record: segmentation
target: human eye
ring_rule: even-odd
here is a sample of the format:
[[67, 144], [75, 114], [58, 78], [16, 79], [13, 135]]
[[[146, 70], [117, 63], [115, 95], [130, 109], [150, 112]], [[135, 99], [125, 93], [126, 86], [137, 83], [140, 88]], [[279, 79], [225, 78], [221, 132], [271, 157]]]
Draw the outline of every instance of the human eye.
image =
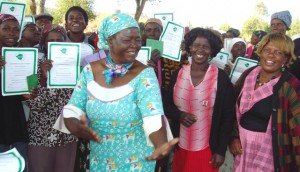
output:
[[270, 52], [270, 49], [265, 48], [265, 49], [262, 50], [262, 53], [267, 54], [271, 53]]
[[275, 52], [274, 50], [274, 54], [277, 56], [281, 56], [279, 57], [284, 56], [284, 53], [282, 51], [276, 50]]

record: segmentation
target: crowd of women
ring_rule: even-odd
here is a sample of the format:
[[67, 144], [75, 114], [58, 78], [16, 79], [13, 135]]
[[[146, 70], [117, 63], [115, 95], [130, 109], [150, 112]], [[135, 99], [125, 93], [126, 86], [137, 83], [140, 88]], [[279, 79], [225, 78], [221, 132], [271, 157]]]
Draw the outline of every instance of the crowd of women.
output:
[[[163, 30], [163, 25], [159, 19], [152, 18], [146, 21], [141, 35], [140, 26], [134, 18], [124, 13], [118, 13], [107, 17], [100, 23], [95, 40], [83, 34], [88, 22], [88, 15], [81, 7], [73, 6], [65, 14], [65, 27], [52, 25], [53, 16], [46, 14], [36, 16], [36, 23], [27, 23], [21, 32], [18, 21], [14, 16], [0, 13], [0, 48], [7, 47], [35, 47], [39, 49], [38, 77], [38, 86], [27, 95], [17, 96], [0, 96], [0, 153], [15, 147], [26, 160], [26, 171], [33, 172], [114, 171], [142, 171], [207, 172], [211, 171], [264, 172], [273, 171], [288, 172], [300, 170], [300, 104], [299, 57], [299, 36], [293, 40], [285, 34], [291, 24], [291, 14], [287, 11], [282, 11], [272, 14], [270, 22], [271, 33], [260, 30], [253, 31], [250, 47], [240, 36], [238, 29], [230, 28], [224, 36], [214, 30], [197, 27], [186, 32], [181, 46], [182, 52], [181, 61], [177, 62], [161, 57], [159, 50], [153, 50], [147, 66], [135, 59], [141, 47], [145, 45], [147, 39], [154, 39], [158, 40]], [[53, 66], [53, 62], [47, 58], [47, 46], [49, 42], [68, 42], [89, 43], [97, 49], [96, 53], [86, 57], [83, 61], [81, 75], [75, 88], [47, 88], [48, 73]], [[229, 74], [237, 57], [243, 57], [257, 60], [260, 64], [246, 70], [234, 85], [230, 82]], [[226, 49], [230, 54], [230, 60], [223, 70], [208, 62], [224, 49], [224, 38], [233, 38]], [[25, 99], [30, 111], [29, 118], [26, 122], [22, 104]], [[64, 131], [52, 128], [57, 120], [65, 125]], [[5, 69], [5, 62], [1, 56], [0, 67]], [[22, 33], [21, 41], [17, 40]]]

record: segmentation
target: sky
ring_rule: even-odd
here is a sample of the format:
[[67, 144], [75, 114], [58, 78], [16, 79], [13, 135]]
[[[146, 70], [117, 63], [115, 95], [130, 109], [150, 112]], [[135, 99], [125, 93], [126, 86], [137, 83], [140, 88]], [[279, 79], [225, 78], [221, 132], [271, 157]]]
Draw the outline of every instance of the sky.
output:
[[[193, 27], [200, 26], [206, 26], [213, 27], [217, 30], [222, 24], [228, 23], [232, 27], [240, 29], [244, 21], [255, 14], [255, 6], [258, 2], [262, 1], [267, 7], [269, 16], [265, 20], [269, 23], [271, 15], [275, 12], [286, 10], [289, 10], [292, 16], [292, 19], [300, 18], [299, 1], [297, 0], [245, 0], [208, 0], [204, 1], [190, 0], [161, 0], [161, 3], [156, 3], [155, 5], [151, 5], [148, 1], [146, 3], [143, 13], [149, 17], [153, 17], [157, 13], [173, 13], [174, 17], [174, 22], [182, 25], [187, 26], [191, 23]], [[128, 13], [134, 13], [136, 7], [135, 0], [95, 0], [94, 9], [97, 14], [102, 13], [113, 12], [117, 10]], [[46, 6], [54, 8], [55, 0], [46, 0]]]

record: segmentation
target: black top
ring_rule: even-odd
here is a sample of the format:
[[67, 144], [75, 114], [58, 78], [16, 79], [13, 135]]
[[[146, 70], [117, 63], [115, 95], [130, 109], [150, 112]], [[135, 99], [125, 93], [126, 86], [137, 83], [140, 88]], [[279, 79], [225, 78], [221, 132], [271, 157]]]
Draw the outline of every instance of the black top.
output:
[[[0, 94], [0, 144], [4, 144], [9, 145], [16, 142], [28, 142], [27, 126], [24, 112], [23, 107], [21, 102], [23, 97], [19, 96], [2, 96], [2, 94]], [[2, 85], [0, 81], [0, 90], [2, 87]]]
[[[228, 144], [230, 140], [235, 118], [235, 99], [234, 88], [227, 75], [222, 69], [218, 69], [217, 90], [215, 102], [213, 110], [211, 129], [209, 142], [212, 153], [217, 153], [223, 156], [225, 156], [226, 149]], [[172, 77], [165, 96], [163, 96], [163, 100], [164, 110], [167, 117], [172, 119], [172, 123], [171, 127], [174, 137], [178, 137], [180, 128], [179, 124], [179, 117], [181, 112], [175, 105], [173, 99], [173, 89], [180, 69], [176, 71]]]
[[267, 128], [270, 118], [270, 116], [272, 112], [272, 97], [270, 96], [267, 97], [261, 100], [254, 104], [252, 108], [250, 110], [243, 114], [240, 120], [240, 125], [244, 128], [251, 131], [262, 132], [266, 132]]

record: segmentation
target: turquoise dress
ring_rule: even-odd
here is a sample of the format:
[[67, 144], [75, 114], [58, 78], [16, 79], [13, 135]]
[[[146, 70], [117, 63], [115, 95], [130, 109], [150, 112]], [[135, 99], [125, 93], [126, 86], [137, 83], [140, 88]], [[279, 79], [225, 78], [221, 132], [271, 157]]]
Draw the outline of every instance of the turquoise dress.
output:
[[158, 82], [155, 74], [152, 68], [147, 68], [142, 71], [126, 85], [115, 88], [104, 88], [94, 81], [92, 70], [89, 64], [83, 70], [81, 74], [81, 78], [75, 88], [68, 105], [73, 105], [85, 112], [89, 120], [89, 126], [100, 136], [101, 142], [97, 143], [92, 141], [90, 143], [91, 154], [90, 155], [90, 171], [94, 172], [105, 171], [111, 171], [128, 172], [132, 171], [145, 172], [153, 172], [155, 168], [155, 161], [145, 161], [144, 157], [151, 155], [155, 148], [147, 145], [146, 137], [143, 127], [143, 118], [148, 116], [163, 115], [163, 110], [160, 92]]

